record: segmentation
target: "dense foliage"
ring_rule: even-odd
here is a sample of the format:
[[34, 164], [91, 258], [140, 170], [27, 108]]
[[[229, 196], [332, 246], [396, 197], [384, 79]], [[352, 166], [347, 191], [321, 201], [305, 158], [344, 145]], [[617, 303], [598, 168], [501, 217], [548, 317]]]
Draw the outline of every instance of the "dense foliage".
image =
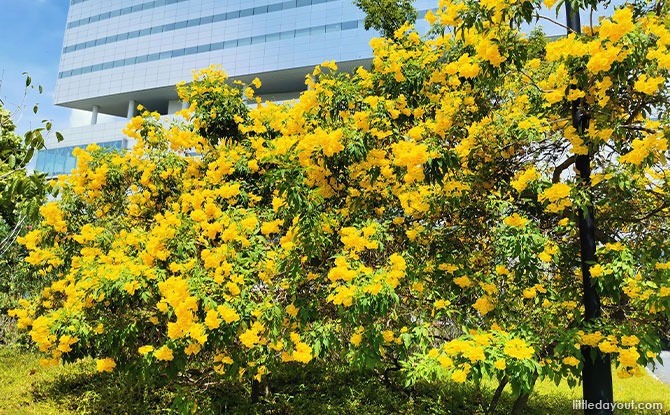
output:
[[[94, 146], [79, 151], [76, 171], [59, 179], [60, 198], [42, 206], [43, 224], [20, 240], [31, 251], [27, 261], [56, 281], [40, 296], [11, 311], [52, 363], [94, 354], [100, 371], [112, 371], [117, 366], [175, 374], [211, 370], [231, 379], [262, 378], [281, 364], [306, 364], [315, 359], [352, 362], [357, 366], [400, 369], [409, 382], [420, 379], [480, 380], [485, 377], [511, 384], [516, 393], [529, 391], [537, 378], [577, 382], [584, 359], [579, 345], [589, 345], [611, 355], [621, 377], [631, 376], [656, 358], [667, 325], [670, 302], [670, 248], [668, 150], [668, 88], [670, 21], [666, 3], [625, 5], [597, 25], [551, 43], [519, 33], [516, 27], [539, 7], [538, 1], [441, 1], [436, 12], [425, 15], [433, 30], [424, 38], [406, 24], [391, 38], [373, 40], [373, 69], [340, 74], [332, 61], [318, 66], [306, 81], [309, 88], [296, 102], [281, 104], [253, 100], [260, 81], [247, 86], [229, 83], [223, 71], [213, 68], [197, 72], [192, 83], [179, 85], [180, 97], [192, 105], [169, 123], [149, 111], [131, 121], [125, 132], [138, 143], [127, 153], [104, 152]], [[593, 202], [598, 222], [598, 261], [590, 270], [604, 305], [602, 319], [584, 323], [576, 213]], [[593, 179], [587, 184], [569, 170], [576, 154], [592, 154]], [[591, 119], [584, 131], [572, 127], [571, 106], [576, 101]]]
[[366, 13], [364, 24], [365, 29], [375, 29], [385, 37], [393, 37], [394, 33], [406, 22], [413, 24], [416, 20], [418, 14], [413, 5], [414, 0], [354, 0], [354, 4]]
[[[40, 222], [39, 209], [46, 199], [47, 187], [44, 174], [29, 171], [28, 165], [36, 150], [44, 148], [44, 135], [49, 134], [52, 128], [51, 123], [44, 121], [44, 126], [27, 132], [23, 137], [17, 134], [12, 113], [5, 109], [0, 100], [0, 313], [5, 314], [8, 308], [15, 307], [19, 297], [39, 293], [32, 288], [41, 285], [33, 276], [24, 260], [27, 253], [24, 247], [16, 244], [16, 238], [30, 229], [32, 225]], [[26, 90], [32, 87], [32, 78], [26, 77]], [[0, 330], [0, 344], [4, 341], [3, 330]], [[4, 319], [0, 319], [0, 326], [4, 326]], [[37, 106], [33, 109], [37, 113]]]

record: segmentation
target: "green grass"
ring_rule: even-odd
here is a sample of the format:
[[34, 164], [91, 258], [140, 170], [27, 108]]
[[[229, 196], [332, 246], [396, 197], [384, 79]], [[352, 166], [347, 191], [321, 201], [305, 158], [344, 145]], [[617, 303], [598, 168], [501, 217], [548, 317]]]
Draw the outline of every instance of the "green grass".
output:
[[68, 413], [61, 410], [62, 404], [57, 396], [39, 397], [39, 388], [45, 385], [59, 382], [65, 376], [78, 376], [90, 370], [90, 366], [83, 362], [72, 365], [45, 369], [40, 366], [37, 354], [28, 352], [12, 347], [1, 347], [0, 352], [0, 401], [0, 415], [52, 415]]
[[[160, 378], [151, 379], [143, 384], [119, 372], [101, 374], [95, 372], [93, 361], [89, 360], [54, 368], [40, 368], [38, 354], [17, 348], [0, 348], [0, 415], [141, 414], [177, 414], [184, 413], [246, 415], [257, 414], [288, 415], [297, 414], [339, 415], [344, 414], [377, 415], [395, 414], [420, 415], [474, 415], [483, 413], [473, 385], [439, 384], [422, 384], [406, 389], [394, 383], [386, 383], [372, 373], [348, 370], [325, 370], [317, 366], [290, 365], [279, 373], [273, 373], [268, 384], [271, 392], [256, 403], [250, 403], [249, 388], [234, 384], [216, 382], [207, 377], [195, 387], [184, 382], [168, 382]], [[581, 399], [581, 388], [570, 389], [567, 385], [539, 382], [530, 400], [525, 415], [563, 415], [581, 412], [572, 410], [572, 399]], [[659, 414], [670, 415], [670, 387], [645, 374], [642, 378], [614, 379], [615, 401], [662, 402], [666, 410]], [[499, 407], [499, 414], [508, 414], [514, 399], [507, 393], [502, 398]], [[618, 411], [616, 415], [644, 413], [637, 411]], [[492, 393], [489, 387], [482, 392], [485, 401]], [[660, 412], [645, 412], [652, 415]]]
[[[622, 414], [670, 414], [670, 386], [664, 384], [643, 371], [643, 376], [624, 379], [619, 378], [615, 373], [613, 377], [613, 387], [614, 401], [618, 403], [634, 402], [661, 402], [665, 410], [661, 412], [657, 411], [626, 410], [624, 409], [616, 411], [617, 415]], [[572, 401], [582, 399], [581, 385], [571, 389], [564, 382], [557, 386], [552, 382], [544, 381], [537, 384], [530, 400], [530, 405], [553, 400], [555, 414], [580, 413], [572, 410]]]

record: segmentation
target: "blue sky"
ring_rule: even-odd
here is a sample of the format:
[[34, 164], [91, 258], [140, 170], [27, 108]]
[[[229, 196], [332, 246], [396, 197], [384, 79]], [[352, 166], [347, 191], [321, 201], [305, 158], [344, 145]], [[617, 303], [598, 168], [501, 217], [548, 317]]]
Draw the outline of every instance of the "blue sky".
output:
[[[52, 119], [55, 129], [62, 129], [68, 127], [71, 110], [53, 106], [53, 93], [57, 75], [69, 0], [0, 0], [0, 98], [4, 103], [5, 108], [15, 114], [14, 119], [19, 122], [19, 132], [38, 127], [42, 119]], [[28, 72], [35, 85], [40, 84], [44, 87], [44, 94], [38, 94], [37, 89], [29, 90], [24, 102], [25, 78], [22, 72]], [[35, 103], [39, 104], [39, 111], [37, 115], [33, 115], [32, 108]], [[24, 106], [23, 110], [18, 108], [23, 101]]]

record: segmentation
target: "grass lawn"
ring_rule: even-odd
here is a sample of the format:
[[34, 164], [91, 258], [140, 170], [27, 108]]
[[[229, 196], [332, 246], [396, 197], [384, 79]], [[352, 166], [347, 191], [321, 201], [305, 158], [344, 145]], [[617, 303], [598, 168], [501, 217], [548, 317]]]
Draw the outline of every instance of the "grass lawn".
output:
[[68, 414], [72, 412], [62, 410], [65, 402], [60, 402], [58, 396], [40, 396], [40, 389], [43, 385], [54, 384], [67, 375], [76, 376], [94, 368], [89, 364], [81, 363], [74, 365], [46, 368], [42, 368], [39, 363], [39, 356], [34, 353], [28, 352], [15, 348], [9, 348], [1, 347], [0, 352], [0, 415], [47, 415]]
[[[93, 362], [89, 360], [58, 367], [40, 368], [38, 354], [16, 348], [0, 348], [0, 415], [141, 414], [178, 414], [182, 413], [247, 415], [252, 414], [384, 415], [389, 414], [474, 415], [483, 413], [471, 385], [442, 384], [438, 385], [425, 384], [416, 386], [410, 390], [386, 384], [376, 377], [366, 373], [351, 371], [325, 372], [316, 367], [289, 366], [285, 372], [273, 374], [271, 380], [271, 394], [254, 404], [249, 403], [248, 388], [222, 383], [202, 385], [196, 388], [184, 386], [174, 382], [142, 386], [119, 373], [105, 374], [96, 373]], [[620, 379], [614, 377], [615, 402], [663, 402], [665, 411], [617, 411], [617, 414], [670, 414], [670, 387], [646, 375], [640, 378]], [[572, 409], [572, 399], [581, 399], [581, 388], [570, 389], [566, 384], [557, 385], [542, 381], [536, 387], [525, 413], [529, 415], [561, 415], [582, 413]], [[508, 413], [512, 403], [510, 395], [503, 395], [499, 409], [500, 414]], [[491, 390], [484, 390], [485, 397], [491, 394]], [[185, 402], [196, 402], [191, 407]]]

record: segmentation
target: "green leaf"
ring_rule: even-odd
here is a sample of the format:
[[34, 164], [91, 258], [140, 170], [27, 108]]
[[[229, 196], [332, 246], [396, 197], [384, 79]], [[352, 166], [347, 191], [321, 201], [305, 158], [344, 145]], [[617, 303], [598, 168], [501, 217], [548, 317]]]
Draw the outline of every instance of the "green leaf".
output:
[[28, 163], [32, 158], [34, 154], [35, 149], [36, 148], [32, 147], [30, 148], [29, 148], [24, 159], [24, 165]]

